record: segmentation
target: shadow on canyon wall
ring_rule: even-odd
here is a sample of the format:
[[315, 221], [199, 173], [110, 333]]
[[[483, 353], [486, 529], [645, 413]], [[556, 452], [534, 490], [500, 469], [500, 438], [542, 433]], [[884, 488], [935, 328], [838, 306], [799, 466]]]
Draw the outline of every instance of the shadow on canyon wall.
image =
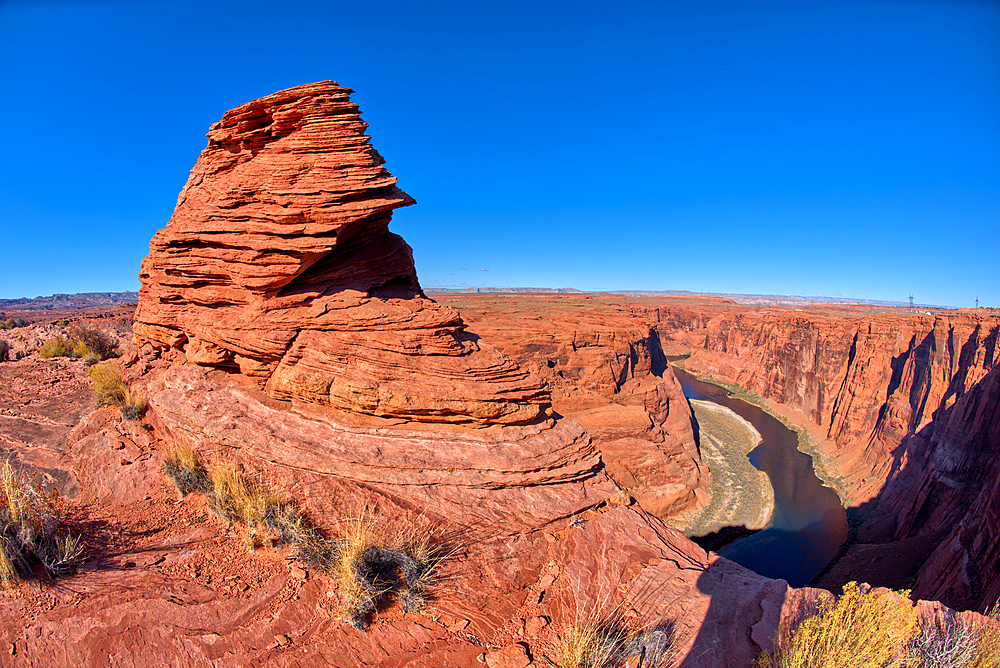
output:
[[[838, 594], [849, 581], [866, 582], [870, 585], [912, 590], [911, 599], [937, 600], [954, 609], [984, 611], [1000, 598], [1000, 389], [1000, 367], [996, 367], [964, 393], [956, 392], [952, 401], [944, 400], [926, 425], [910, 432], [892, 452], [891, 472], [879, 493], [872, 500], [847, 509], [850, 525], [849, 537], [833, 560], [808, 583]], [[710, 568], [699, 580], [699, 590], [713, 598], [706, 619], [726, 619], [731, 602], [717, 599], [713, 594], [716, 584]], [[680, 667], [695, 666], [699, 656], [712, 650], [713, 639], [701, 630], [688, 657]], [[746, 532], [745, 527], [728, 527], [697, 540], [706, 550], [726, 537]], [[771, 639], [753, 637], [758, 644]], [[769, 614], [762, 606], [761, 617]]]

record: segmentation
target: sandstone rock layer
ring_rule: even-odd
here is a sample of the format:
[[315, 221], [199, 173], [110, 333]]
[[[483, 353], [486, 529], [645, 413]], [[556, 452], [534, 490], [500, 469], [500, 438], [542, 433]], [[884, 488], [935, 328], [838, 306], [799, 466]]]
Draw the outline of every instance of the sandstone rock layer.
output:
[[545, 385], [469, 333], [457, 312], [425, 298], [417, 280], [410, 247], [388, 229], [393, 209], [415, 203], [398, 186], [364, 132], [366, 126], [346, 89], [330, 81], [290, 88], [235, 108], [209, 129], [208, 142], [181, 193], [169, 224], [154, 236], [140, 273], [141, 287], [134, 328], [138, 341], [181, 350], [195, 364], [232, 368], [253, 379], [273, 397], [300, 400], [376, 417], [483, 425], [531, 422], [547, 415], [550, 400]]

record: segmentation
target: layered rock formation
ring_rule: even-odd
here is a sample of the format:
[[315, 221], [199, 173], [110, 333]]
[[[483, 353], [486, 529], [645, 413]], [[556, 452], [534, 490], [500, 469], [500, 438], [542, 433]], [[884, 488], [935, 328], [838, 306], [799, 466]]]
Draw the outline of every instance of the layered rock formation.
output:
[[[455, 545], [454, 600], [441, 606], [452, 616], [469, 618], [469, 631], [495, 645], [510, 641], [512, 619], [553, 618], [555, 627], [596, 614], [612, 598], [644, 625], [688, 614], [676, 639], [692, 666], [743, 666], [767, 645], [781, 615], [811, 598], [705, 552], [645, 512], [608, 478], [590, 438], [578, 423], [552, 414], [546, 384], [471, 334], [455, 310], [423, 297], [407, 246], [387, 229], [391, 209], [412, 202], [397, 189], [368, 141], [347, 90], [325, 82], [283, 91], [230, 111], [214, 128], [169, 224], [154, 239], [144, 265], [135, 329], [140, 349], [125, 360], [134, 386], [149, 397], [148, 420], [162, 439], [230, 457], [292, 494], [320, 522], [374, 503], [391, 515], [441, 525]], [[615, 406], [643, 419], [619, 428], [621, 438], [653, 435], [686, 455], [687, 476], [697, 479], [697, 464], [690, 451], [690, 420], [675, 381], [636, 378], [638, 347], [613, 386], [635, 395]], [[206, 600], [199, 616], [222, 614]], [[104, 629], [112, 621], [102, 617], [87, 622]], [[342, 629], [334, 637], [350, 643]]]
[[195, 364], [235, 367], [276, 398], [300, 400], [371, 416], [435, 422], [457, 421], [482, 425], [532, 422], [547, 415], [548, 397], [543, 384], [468, 333], [458, 313], [423, 297], [417, 280], [410, 249], [400, 237], [387, 231], [393, 209], [415, 203], [397, 188], [380, 155], [371, 147], [357, 106], [348, 99], [351, 91], [330, 81], [288, 89], [232, 109], [208, 131], [209, 141], [181, 192], [170, 223], [154, 236], [140, 273], [141, 287], [134, 328], [138, 341], [179, 349]]
[[[1000, 575], [995, 552], [1000, 525], [995, 496], [998, 473], [993, 465], [997, 447], [992, 425], [1000, 406], [994, 391], [1000, 318], [989, 312], [941, 312], [934, 314], [829, 306], [808, 308], [748, 307], [720, 300], [594, 296], [462, 296], [448, 299], [473, 315], [477, 329], [498, 337], [500, 347], [526, 363], [546, 348], [537, 346], [537, 323], [591, 320], [591, 331], [625, 322], [643, 322], [653, 329], [651, 350], [691, 354], [684, 362], [688, 370], [749, 389], [812, 436], [814, 457], [850, 509], [858, 547], [851, 550], [835, 574], [822, 582], [834, 587], [850, 578], [877, 581], [886, 571], [863, 566], [875, 557], [906, 563], [887, 585], [915, 588], [916, 593], [960, 607], [980, 607], [997, 599], [996, 580]], [[567, 375], [578, 378], [609, 377], [604, 360]], [[560, 371], [567, 358], [554, 357], [553, 371]], [[517, 317], [511, 317], [508, 301], [518, 301]], [[558, 390], [553, 403], [562, 413]], [[560, 380], [546, 377], [558, 387]]]
[[583, 424], [599, 449], [608, 472], [615, 481], [635, 496], [645, 509], [663, 518], [700, 506], [706, 499], [707, 475], [703, 469], [693, 431], [691, 411], [659, 345], [659, 338], [647, 313], [626, 305], [606, 304], [593, 299], [565, 299], [560, 296], [532, 296], [496, 295], [480, 299], [441, 295], [442, 302], [459, 308], [471, 327], [526, 370], [545, 380], [552, 389], [552, 404], [558, 414]]

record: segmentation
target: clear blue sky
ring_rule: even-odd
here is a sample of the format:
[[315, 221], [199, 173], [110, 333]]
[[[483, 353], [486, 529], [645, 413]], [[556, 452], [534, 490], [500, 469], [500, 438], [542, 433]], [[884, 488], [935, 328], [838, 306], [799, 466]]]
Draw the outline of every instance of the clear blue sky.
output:
[[151, 235], [165, 225], [212, 122], [234, 106], [283, 88], [328, 78], [353, 88], [376, 147], [417, 205], [397, 212], [392, 226], [412, 247], [424, 287], [523, 286], [838, 295], [959, 306], [1000, 305], [1000, 2], [956, 1], [563, 3], [193, 2], [0, 0], [0, 299], [65, 292], [132, 290]]

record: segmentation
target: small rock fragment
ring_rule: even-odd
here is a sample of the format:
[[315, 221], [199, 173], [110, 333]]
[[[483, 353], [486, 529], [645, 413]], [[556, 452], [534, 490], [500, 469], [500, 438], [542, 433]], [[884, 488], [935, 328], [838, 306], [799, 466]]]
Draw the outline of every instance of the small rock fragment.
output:
[[536, 616], [527, 620], [524, 627], [525, 633], [530, 636], [535, 636], [543, 630], [549, 623], [549, 618], [542, 616]]
[[463, 631], [468, 627], [470, 623], [470, 619], [464, 619], [457, 621], [447, 628], [449, 631], [455, 633]]
[[308, 578], [308, 574], [306, 570], [296, 565], [292, 565], [290, 568], [290, 573], [291, 577], [297, 580], [304, 581]]
[[489, 668], [526, 668], [531, 662], [528, 654], [526, 645], [522, 643], [516, 643], [495, 651], [486, 653], [485, 657], [485, 661]]

